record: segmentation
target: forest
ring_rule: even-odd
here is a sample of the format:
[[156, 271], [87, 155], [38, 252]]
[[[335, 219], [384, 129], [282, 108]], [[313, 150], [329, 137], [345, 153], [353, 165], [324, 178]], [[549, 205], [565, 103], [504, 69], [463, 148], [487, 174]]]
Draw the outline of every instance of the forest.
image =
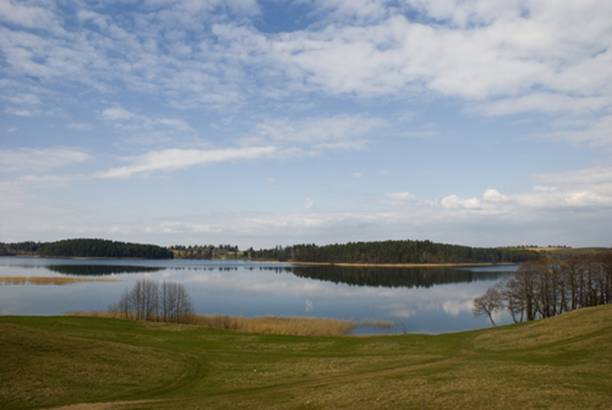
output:
[[538, 253], [530, 250], [507, 247], [508, 248], [480, 248], [465, 246], [436, 243], [426, 240], [389, 240], [387, 241], [365, 242], [351, 242], [344, 244], [335, 244], [320, 246], [313, 244], [305, 244], [252, 251], [251, 255], [253, 259], [263, 259], [285, 261], [308, 262], [346, 263], [469, 263], [483, 263], [520, 262], [538, 258]]
[[0, 256], [6, 256], [27, 255], [31, 256], [36, 255], [38, 251], [43, 244], [42, 242], [25, 241], [27, 242], [4, 243], [0, 242]]
[[120, 258], [171, 259], [173, 256], [171, 251], [165, 248], [155, 245], [130, 243], [99, 239], [70, 239], [53, 242], [43, 243], [37, 251], [37, 255], [51, 257], [97, 257]]
[[169, 247], [175, 258], [186, 259], [240, 259], [248, 256], [248, 252], [246, 253], [239, 250], [238, 246], [226, 244], [228, 245], [221, 244], [217, 246], [213, 245], [174, 245]]
[[79, 239], [69, 239], [52, 242], [35, 242], [31, 241], [7, 243], [0, 243], [0, 256], [35, 256], [58, 257], [98, 257], [121, 258], [169, 259], [173, 258], [173, 252], [169, 249], [160, 246], [149, 244], [141, 244], [99, 239], [89, 239], [81, 238]]
[[579, 254], [549, 254], [539, 259], [522, 263], [516, 272], [510, 279], [500, 282], [474, 301], [474, 314], [486, 314], [494, 325], [495, 313], [504, 309], [508, 311], [515, 323], [551, 317], [576, 309], [612, 303], [612, 252], [595, 252]]
[[362, 242], [351, 242], [344, 244], [319, 245], [313, 244], [304, 244], [256, 250], [252, 248], [241, 250], [236, 245], [174, 245], [166, 248], [154, 245], [147, 245], [98, 239], [70, 239], [53, 242], [36, 242], [0, 243], [0, 256], [31, 255], [58, 257], [120, 257], [162, 259], [174, 258], [195, 259], [235, 259], [338, 263], [362, 263], [366, 264], [387, 263], [480, 263], [521, 262], [538, 258], [539, 254], [533, 250], [517, 247], [483, 248], [437, 243], [426, 240], [397, 240]]

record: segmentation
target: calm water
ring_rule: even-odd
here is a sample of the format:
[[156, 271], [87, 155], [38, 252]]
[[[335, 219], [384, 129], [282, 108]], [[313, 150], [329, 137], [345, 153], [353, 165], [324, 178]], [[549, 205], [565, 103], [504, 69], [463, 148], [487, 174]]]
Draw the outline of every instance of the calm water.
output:
[[[83, 275], [113, 278], [117, 281], [80, 283], [60, 286], [46, 285], [0, 285], [0, 315], [58, 315], [68, 311], [105, 310], [118, 299], [124, 290], [131, 287], [136, 280], [143, 278], [182, 282], [189, 291], [197, 313], [254, 316], [268, 315], [325, 317], [361, 321], [391, 321], [394, 325], [389, 329], [363, 327], [356, 329], [355, 333], [392, 332], [416, 332], [437, 333], [489, 327], [486, 317], [475, 318], [471, 312], [472, 300], [498, 281], [509, 276], [516, 266], [506, 266], [457, 269], [366, 269], [327, 267], [293, 267], [287, 264], [254, 263], [241, 261], [149, 260], [88, 260], [0, 257], [0, 276], [66, 276]], [[502, 314], [498, 319], [500, 323], [508, 323], [510, 319]]]

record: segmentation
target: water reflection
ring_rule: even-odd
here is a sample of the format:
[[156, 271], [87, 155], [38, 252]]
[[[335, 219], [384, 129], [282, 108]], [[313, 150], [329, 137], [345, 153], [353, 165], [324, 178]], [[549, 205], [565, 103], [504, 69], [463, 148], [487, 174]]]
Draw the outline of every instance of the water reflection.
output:
[[505, 273], [491, 270], [477, 271], [468, 269], [438, 268], [407, 268], [403, 269], [391, 268], [358, 267], [300, 266], [179, 266], [158, 267], [133, 265], [84, 265], [68, 264], [66, 265], [48, 265], [44, 267], [50, 271], [66, 275], [79, 276], [99, 276], [121, 274], [158, 272], [163, 270], [235, 272], [239, 270], [254, 271], [270, 271], [278, 274], [283, 273], [289, 273], [302, 278], [358, 286], [426, 288], [441, 284], [458, 283], [497, 279]]
[[165, 268], [159, 267], [125, 265], [47, 265], [45, 268], [53, 272], [66, 275], [79, 276], [101, 276], [119, 274], [139, 273], [156, 272], [163, 270]]
[[299, 277], [307, 278], [359, 286], [406, 287], [429, 288], [435, 285], [455, 283], [469, 283], [474, 281], [491, 280], [497, 279], [505, 274], [498, 272], [476, 272], [466, 269], [411, 268], [407, 269], [375, 268], [350, 268], [328, 267], [295, 267], [290, 272]]
[[[76, 283], [68, 287], [36, 286], [0, 286], [0, 314], [39, 315], [55, 315], [78, 310], [103, 310], [117, 301], [123, 291], [131, 287], [140, 278], [182, 282], [192, 296], [194, 307], [197, 312], [247, 316], [275, 315], [280, 316], [306, 316], [327, 317], [358, 321], [392, 321], [395, 325], [390, 329], [358, 329], [362, 333], [370, 331], [399, 332], [425, 332], [434, 333], [488, 327], [487, 318], [475, 318], [471, 311], [471, 301], [516, 267], [496, 267], [461, 269], [390, 269], [323, 267], [299, 267], [276, 263], [251, 263], [239, 261], [202, 261], [84, 260], [0, 257], [0, 276], [66, 276], [84, 275], [89, 277], [113, 275], [113, 281], [108, 283]], [[498, 322], [505, 323], [509, 318], [500, 317]]]

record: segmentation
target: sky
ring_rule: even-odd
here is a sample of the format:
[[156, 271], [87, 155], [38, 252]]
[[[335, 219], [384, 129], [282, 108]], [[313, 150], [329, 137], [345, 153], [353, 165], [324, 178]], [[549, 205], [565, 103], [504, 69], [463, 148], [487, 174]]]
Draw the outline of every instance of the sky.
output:
[[198, 0], [0, 0], [0, 241], [51, 240], [74, 237], [94, 237], [163, 244], [237, 244], [242, 247], [312, 242], [319, 243], [391, 239], [423, 239], [477, 246], [538, 245], [612, 246], [612, 2], [585, 0]]

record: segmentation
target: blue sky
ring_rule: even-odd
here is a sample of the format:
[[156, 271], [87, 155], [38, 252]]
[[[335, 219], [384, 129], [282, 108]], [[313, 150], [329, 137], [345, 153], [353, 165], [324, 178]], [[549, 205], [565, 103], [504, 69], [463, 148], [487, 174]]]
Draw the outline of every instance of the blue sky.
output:
[[70, 237], [100, 237], [167, 244], [228, 243], [257, 247], [291, 243], [412, 238], [483, 246], [521, 244], [612, 245], [612, 3], [601, 1], [503, 0], [293, 0], [206, 0], [22, 1], [0, 0], [0, 241], [49, 240]]

